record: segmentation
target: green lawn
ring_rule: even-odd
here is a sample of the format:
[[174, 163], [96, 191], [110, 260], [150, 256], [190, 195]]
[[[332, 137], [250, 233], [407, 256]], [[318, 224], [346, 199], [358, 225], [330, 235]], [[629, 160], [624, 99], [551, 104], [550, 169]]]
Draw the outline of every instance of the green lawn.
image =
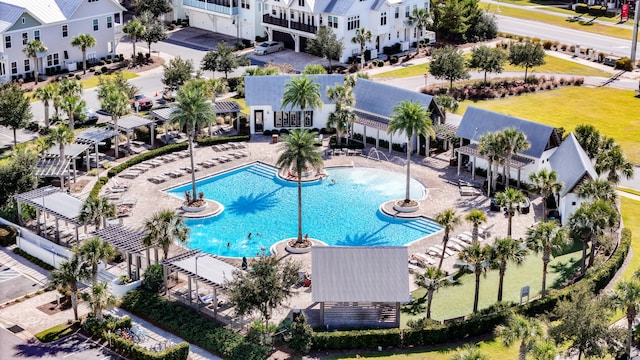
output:
[[632, 109], [636, 109], [640, 101], [635, 95], [633, 91], [602, 87], [597, 88], [571, 87], [553, 90], [496, 100], [474, 102], [466, 101], [461, 103], [457, 113], [463, 114], [467, 106], [474, 106], [557, 127], [562, 127], [567, 131], [572, 131], [578, 124], [591, 124], [597, 127], [602, 134], [614, 138], [622, 147], [628, 159], [634, 163], [640, 163], [640, 147], [636, 145], [640, 134], [640, 122]]
[[[536, 7], [542, 10], [549, 11], [568, 16], [572, 16], [581, 15], [572, 10], [568, 9], [566, 3], [561, 4], [565, 7], [556, 7], [552, 5], [558, 5], [558, 3], [550, 2], [548, 4], [544, 4], [540, 1], [524, 0], [499, 0], [501, 2], [518, 5], [525, 7]], [[620, 18], [616, 17], [608, 18], [610, 17], [597, 17], [598, 20], [608, 22], [612, 24], [618, 23]], [[593, 16], [586, 14], [582, 14], [582, 17], [588, 21], [594, 18]], [[497, 6], [492, 5], [489, 11], [493, 12], [497, 10]], [[500, 12], [502, 12], [502, 7], [500, 7]]]
[[[546, 64], [537, 68], [529, 69], [530, 73], [547, 73], [573, 75], [607, 77], [611, 77], [610, 73], [588, 66], [583, 65], [575, 62], [548, 55], [545, 58]], [[417, 65], [402, 67], [394, 70], [378, 74], [371, 76], [374, 78], [399, 78], [416, 76], [420, 76], [427, 72], [429, 68], [428, 64]], [[524, 73], [524, 69], [507, 64], [504, 71], [520, 71]]]
[[621, 277], [623, 279], [628, 279], [632, 278], [635, 271], [640, 269], [640, 202], [621, 196], [622, 210], [621, 210], [625, 228], [628, 228], [632, 233], [632, 242], [631, 247], [633, 256], [627, 266]]
[[[83, 84], [83, 88], [86, 89], [97, 87], [99, 83], [99, 76], [95, 76], [90, 78], [79, 81]], [[139, 77], [137, 74], [129, 71], [122, 71], [122, 73], [127, 80]], [[104, 76], [111, 76], [109, 75], [101, 75]]]

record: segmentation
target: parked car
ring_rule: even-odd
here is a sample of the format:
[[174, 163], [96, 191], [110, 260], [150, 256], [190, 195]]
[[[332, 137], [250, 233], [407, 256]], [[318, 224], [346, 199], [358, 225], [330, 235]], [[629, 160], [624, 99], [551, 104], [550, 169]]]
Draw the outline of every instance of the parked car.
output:
[[162, 100], [166, 101], [167, 102], [171, 102], [176, 101], [176, 98], [177, 92], [172, 90], [165, 89], [162, 94]]
[[498, 212], [501, 210], [499, 205], [497, 203], [495, 198], [493, 197], [491, 197], [490, 202], [490, 211]]
[[78, 124], [80, 125], [85, 124], [94, 124], [99, 120], [98, 115], [95, 109], [86, 107], [79, 113], [74, 113], [74, 121]]
[[530, 201], [528, 197], [525, 197], [524, 201], [519, 204], [518, 207], [518, 211], [522, 214], [528, 214], [530, 210], [530, 205], [531, 205]]
[[267, 41], [255, 47], [254, 52], [257, 55], [263, 55], [272, 53], [280, 51], [284, 49], [284, 43], [282, 42], [271, 41]]
[[139, 93], [134, 95], [134, 99], [131, 100], [131, 105], [134, 110], [136, 109], [136, 102], [138, 103], [139, 109], [140, 110], [142, 111], [149, 110], [153, 107], [153, 101], [144, 95], [144, 94]]

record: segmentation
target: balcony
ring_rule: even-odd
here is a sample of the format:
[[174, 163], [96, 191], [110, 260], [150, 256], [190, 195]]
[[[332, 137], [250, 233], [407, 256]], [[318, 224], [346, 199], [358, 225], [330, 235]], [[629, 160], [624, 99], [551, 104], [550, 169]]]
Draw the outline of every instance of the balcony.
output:
[[236, 7], [225, 6], [207, 2], [199, 0], [182, 0], [182, 5], [200, 9], [201, 9], [217, 13], [228, 15], [236, 15], [239, 13], [239, 9], [236, 5]]
[[270, 16], [269, 14], [264, 14], [262, 22], [268, 24], [274, 25], [301, 31], [315, 34], [317, 30], [317, 26], [315, 26], [298, 22], [291, 21], [290, 23], [286, 19], [282, 19]]

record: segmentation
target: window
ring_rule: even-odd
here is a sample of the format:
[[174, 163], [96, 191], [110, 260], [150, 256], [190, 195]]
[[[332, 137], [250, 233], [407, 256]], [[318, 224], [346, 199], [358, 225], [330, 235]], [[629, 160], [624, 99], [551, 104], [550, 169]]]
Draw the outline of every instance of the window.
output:
[[24, 32], [26, 33], [22, 33], [22, 43], [23, 45], [27, 45], [28, 41], [28, 33]]
[[34, 33], [34, 39], [40, 41], [40, 30], [35, 30]]
[[17, 62], [11, 62], [11, 73], [13, 74], [17, 74], [18, 70], [17, 72]]
[[47, 55], [47, 66], [49, 67], [59, 65], [59, 54], [57, 53], [53, 54], [51, 54]]
[[306, 111], [302, 112], [298, 111], [292, 111], [288, 112], [274, 112], [274, 127], [312, 127], [313, 125], [313, 111]]
[[99, 30], [98, 19], [93, 19], [93, 31], [97, 31]]
[[31, 70], [30, 67], [30, 61], [29, 59], [25, 59], [24, 62], [24, 70], [25, 72], [29, 72]]
[[25, 17], [22, 17], [21, 19], [21, 23], [24, 24], [25, 24], [26, 20]]
[[347, 30], [352, 30], [356, 29], [360, 27], [360, 22], [359, 15], [357, 16], [353, 16], [348, 18], [347, 21]]
[[405, 17], [408, 18], [410, 17], [410, 6], [406, 6], [405, 11]]
[[395, 13], [394, 15], [397, 20], [399, 17], [399, 11], [400, 11], [399, 7], [396, 7], [395, 9]]
[[62, 37], [67, 37], [68, 35], [68, 25], [64, 24], [66, 25], [62, 25]]
[[11, 36], [7, 35], [6, 37], [5, 35], [5, 47], [6, 49], [11, 48]]
[[4, 62], [0, 62], [0, 76], [2, 76], [6, 75], [6, 70]]
[[115, 13], [114, 15], [114, 19], [115, 23], [120, 24], [120, 15], [119, 13]]
[[387, 24], [387, 14], [386, 12], [382, 12], [381, 14], [380, 21], [380, 25], [383, 26]]
[[240, 1], [241, 7], [241, 8], [248, 9], [250, 9], [250, 0], [242, 0]]
[[113, 42], [107, 42], [107, 52], [109, 53], [113, 53]]
[[98, 0], [88, 0], [89, 3], [100, 1]]
[[298, 4], [300, 7], [304, 7], [305, 5], [304, 0], [298, 0]]
[[400, 37], [400, 33], [398, 30], [397, 35], [398, 40]]
[[391, 33], [389, 33], [388, 36], [388, 40], [391, 40]]
[[106, 21], [107, 25], [106, 25], [108, 29], [112, 28], [113, 24], [113, 20], [112, 16], [107, 16]]
[[328, 16], [328, 27], [338, 28], [338, 18], [335, 16]]

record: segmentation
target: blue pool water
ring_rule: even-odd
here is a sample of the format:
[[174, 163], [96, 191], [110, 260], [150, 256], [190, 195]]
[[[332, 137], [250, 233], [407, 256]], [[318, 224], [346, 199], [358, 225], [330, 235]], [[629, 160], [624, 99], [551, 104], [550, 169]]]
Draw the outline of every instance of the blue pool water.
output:
[[[204, 192], [206, 198], [222, 203], [225, 209], [219, 216], [199, 219], [189, 219], [185, 221], [191, 229], [189, 248], [197, 248], [216, 255], [232, 257], [253, 256], [283, 239], [297, 236], [297, 184], [278, 179], [275, 168], [261, 163], [255, 163], [197, 182], [197, 192]], [[428, 219], [403, 220], [390, 218], [380, 213], [379, 206], [388, 200], [404, 198], [405, 190], [405, 175], [379, 169], [343, 167], [325, 169], [330, 176], [322, 182], [303, 184], [303, 233], [330, 245], [347, 246], [401, 246], [440, 230], [440, 226]], [[411, 186], [411, 199], [422, 199], [425, 189], [423, 185], [412, 179]], [[183, 198], [184, 191], [192, 189], [190, 183], [167, 191], [171, 194]]]

